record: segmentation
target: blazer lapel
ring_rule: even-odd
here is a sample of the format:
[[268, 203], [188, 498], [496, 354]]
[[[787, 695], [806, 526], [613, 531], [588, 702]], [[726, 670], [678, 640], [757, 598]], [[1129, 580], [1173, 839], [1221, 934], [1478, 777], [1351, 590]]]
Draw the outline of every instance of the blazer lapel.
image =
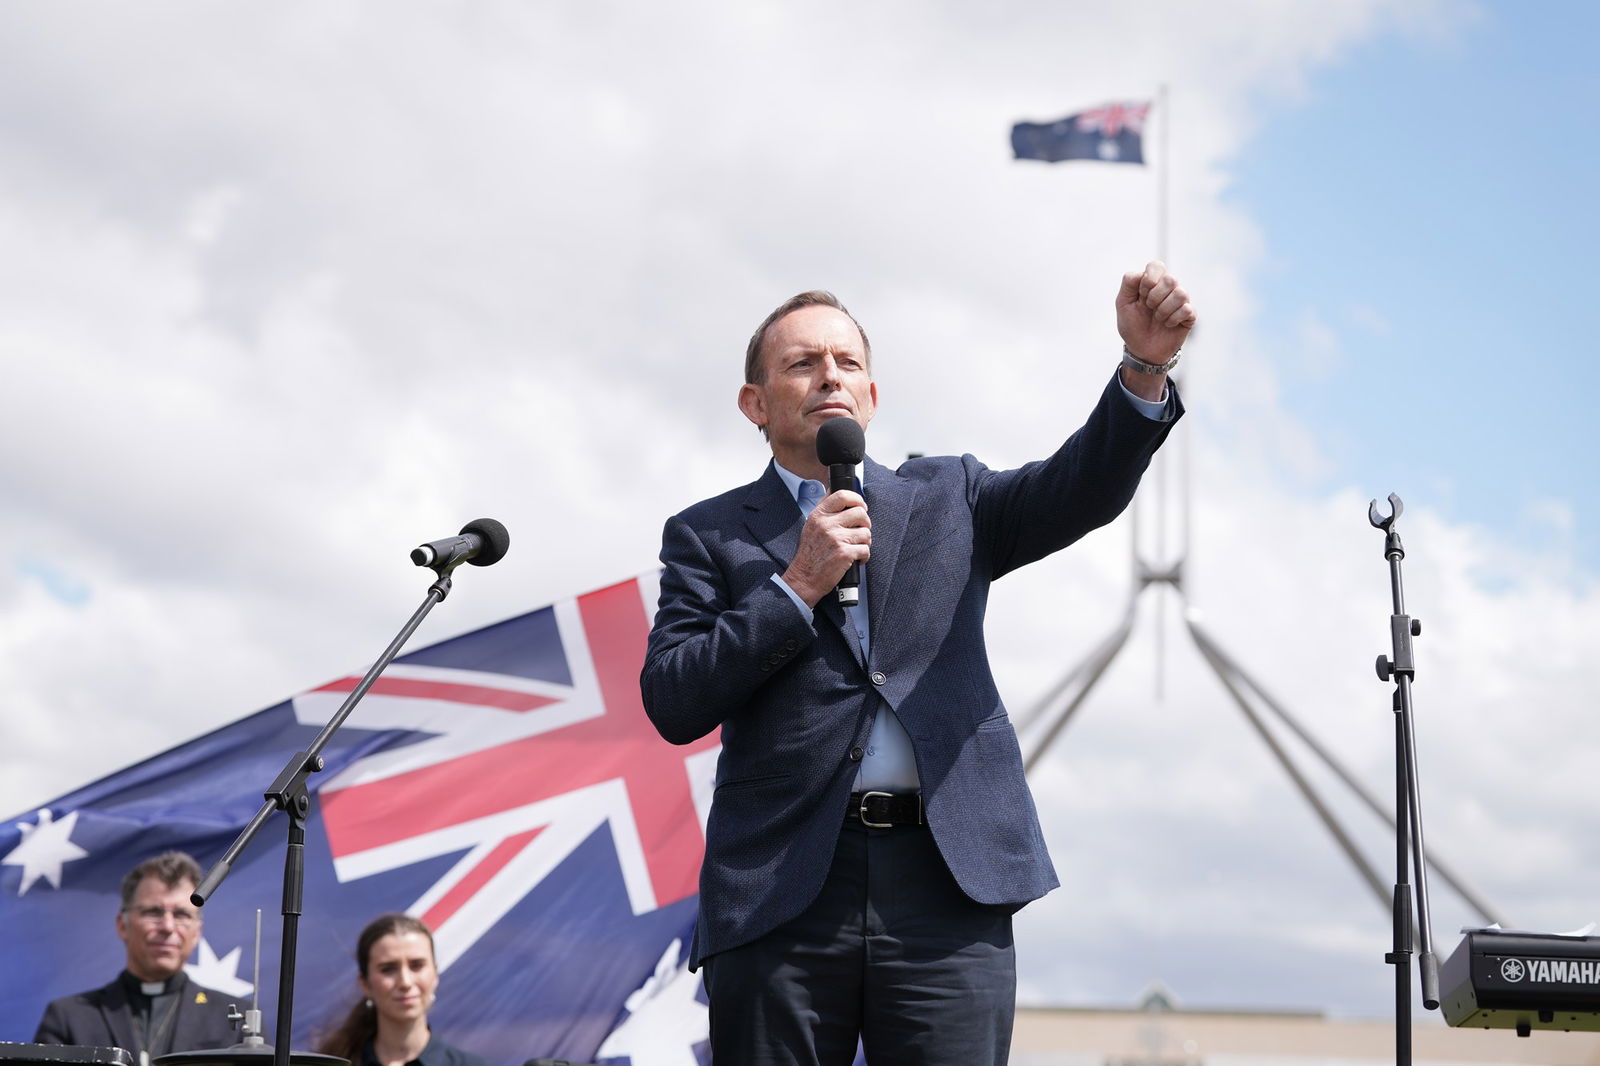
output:
[[865, 461], [864, 487], [872, 522], [872, 542], [871, 559], [864, 569], [867, 586], [873, 662], [883, 661], [879, 653], [886, 638], [893, 640], [892, 626], [882, 625], [894, 591], [893, 578], [917, 492], [913, 486], [868, 457]]
[[747, 509], [746, 524], [753, 536], [782, 567], [787, 568], [797, 551], [802, 523], [796, 503], [787, 491], [773, 464], [769, 463], [765, 474], [751, 485], [742, 505]]
[[130, 1051], [137, 1061], [139, 1052], [144, 1050], [142, 1043], [137, 1040], [132, 1024], [132, 1011], [128, 1001], [126, 989], [120, 977], [101, 990], [101, 1014], [108, 1030], [114, 1039], [114, 1045]]
[[[804, 523], [795, 500], [777, 473], [774, 465], [769, 463], [766, 473], [753, 484], [743, 503], [747, 510], [746, 525], [757, 540], [781, 568], [787, 568], [798, 550], [800, 533]], [[849, 624], [843, 609], [832, 595], [826, 595], [816, 606], [814, 613], [824, 618], [843, 633], [858, 663], [865, 666], [865, 661], [854, 625]]]

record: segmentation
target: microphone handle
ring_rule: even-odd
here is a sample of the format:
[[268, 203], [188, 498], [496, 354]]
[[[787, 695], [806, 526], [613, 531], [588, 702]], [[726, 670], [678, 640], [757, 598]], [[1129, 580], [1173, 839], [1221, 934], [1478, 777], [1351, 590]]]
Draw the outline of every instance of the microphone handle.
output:
[[421, 545], [410, 552], [410, 558], [414, 565], [431, 567], [444, 566], [454, 567], [465, 561], [469, 561], [482, 550], [483, 538], [475, 534], [468, 533]]
[[[844, 606], [855, 606], [859, 604], [860, 568], [859, 563], [852, 563], [838, 583], [835, 593], [839, 603]], [[829, 468], [829, 493], [840, 491], [856, 491], [854, 464], [832, 464]]]

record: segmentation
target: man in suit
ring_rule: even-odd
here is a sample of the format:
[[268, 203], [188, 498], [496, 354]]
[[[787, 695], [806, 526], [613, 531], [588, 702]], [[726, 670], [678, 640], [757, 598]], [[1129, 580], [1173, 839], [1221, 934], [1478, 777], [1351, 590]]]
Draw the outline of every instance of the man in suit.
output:
[[174, 850], [144, 861], [127, 874], [121, 887], [121, 905], [114, 924], [126, 948], [126, 969], [107, 986], [50, 1002], [34, 1036], [35, 1043], [121, 1047], [135, 1054], [142, 1066], [167, 1053], [231, 1047], [238, 1041], [226, 995], [192, 983], [182, 969], [201, 938], [201, 915], [189, 899], [203, 874], [191, 856]]
[[[710, 816], [691, 966], [703, 967], [710, 1004], [712, 1053], [718, 1066], [848, 1066], [859, 1036], [871, 1063], [1000, 1066], [1008, 1056], [1016, 989], [1010, 915], [1057, 884], [1023, 774], [1019, 747], [986, 661], [982, 619], [990, 581], [1066, 545], [1119, 514], [1182, 407], [1165, 377], [1196, 318], [1186, 293], [1158, 262], [1124, 277], [1115, 304], [1123, 361], [1087, 420], [1051, 457], [1010, 471], [992, 471], [971, 456], [913, 459], [892, 471], [867, 458], [859, 491], [827, 492], [828, 471], [816, 457], [817, 428], [832, 417], [870, 424], [879, 401], [866, 333], [831, 293], [803, 293], [777, 308], [751, 337], [738, 407], [767, 437], [774, 459], [760, 479], [669, 518], [663, 534], [661, 596], [641, 678], [644, 706], [665, 739], [685, 744], [720, 727], [723, 746]], [[861, 604], [841, 608], [833, 589], [851, 563], [864, 563]]]

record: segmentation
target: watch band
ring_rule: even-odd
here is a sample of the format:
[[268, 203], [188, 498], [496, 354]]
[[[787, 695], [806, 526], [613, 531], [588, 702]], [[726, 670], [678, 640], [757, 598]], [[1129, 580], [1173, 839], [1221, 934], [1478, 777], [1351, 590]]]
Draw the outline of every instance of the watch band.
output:
[[1182, 351], [1181, 346], [1166, 363], [1160, 364], [1149, 363], [1136, 357], [1124, 343], [1122, 353], [1121, 364], [1129, 369], [1141, 374], [1156, 375], [1169, 373], [1178, 364]]

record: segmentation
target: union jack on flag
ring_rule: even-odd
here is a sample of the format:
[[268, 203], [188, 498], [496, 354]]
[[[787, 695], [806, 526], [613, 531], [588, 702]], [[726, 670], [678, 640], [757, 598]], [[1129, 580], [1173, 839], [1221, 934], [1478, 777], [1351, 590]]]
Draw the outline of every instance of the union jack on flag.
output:
[[1013, 126], [1011, 136], [1015, 158], [1055, 162], [1082, 159], [1143, 164], [1142, 141], [1144, 127], [1151, 105], [1146, 102], [1114, 102], [1071, 115], [1050, 123], [1019, 122]]
[[1088, 110], [1075, 116], [1075, 122], [1079, 129], [1099, 133], [1106, 138], [1115, 138], [1121, 135], [1125, 128], [1133, 133], [1142, 135], [1144, 122], [1149, 110], [1149, 103], [1111, 103], [1101, 107]]
[[[444, 1039], [506, 1065], [540, 1056], [645, 1066], [689, 1066], [706, 1061], [706, 1014], [699, 979], [684, 968], [717, 749], [714, 736], [681, 748], [661, 741], [642, 712], [637, 682], [659, 583], [652, 574], [595, 591], [402, 656], [378, 680], [324, 753], [327, 768], [309, 779], [315, 797], [307, 830], [305, 903], [300, 925], [293, 1047], [307, 1047], [356, 1000], [354, 941], [364, 923], [380, 913], [404, 909], [433, 928], [442, 983], [429, 1021]], [[138, 861], [169, 848], [188, 850], [206, 867], [216, 860], [260, 806], [260, 795], [295, 751], [304, 749], [361, 678], [359, 670], [116, 773], [0, 825], [0, 940], [9, 950], [0, 978], [0, 1040], [29, 1041], [47, 1001], [108, 983], [124, 962], [111, 922], [121, 877]], [[260, 1005], [270, 1026], [276, 1010], [279, 911], [286, 820], [278, 815], [253, 843], [206, 907], [203, 939], [188, 972], [194, 980], [244, 1001], [250, 996], [256, 907], [264, 910]]]

